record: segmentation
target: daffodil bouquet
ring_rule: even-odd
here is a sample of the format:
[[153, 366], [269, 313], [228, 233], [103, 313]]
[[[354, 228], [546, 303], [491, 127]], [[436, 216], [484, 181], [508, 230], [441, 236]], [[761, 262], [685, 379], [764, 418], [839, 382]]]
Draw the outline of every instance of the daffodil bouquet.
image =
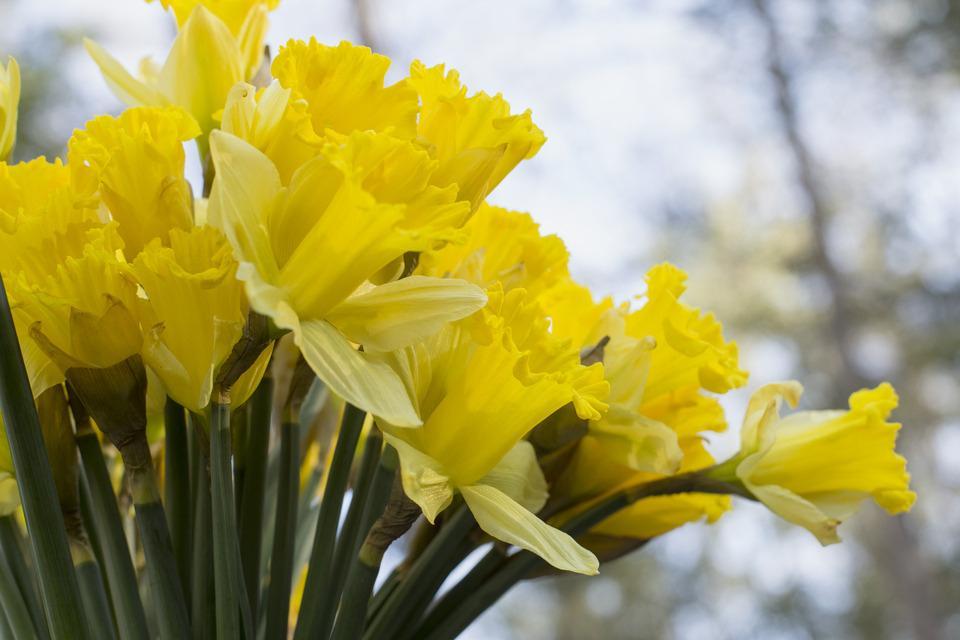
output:
[[[780, 414], [800, 398], [798, 382], [761, 386], [746, 408], [740, 452], [718, 465], [704, 445], [705, 435], [727, 427], [717, 396], [747, 383], [736, 349], [715, 318], [681, 302], [687, 276], [669, 263], [650, 268], [640, 297], [622, 305], [597, 298], [570, 277], [563, 241], [542, 233], [530, 215], [488, 205], [488, 196], [519, 163], [534, 156], [546, 140], [528, 112], [514, 113], [503, 96], [469, 92], [455, 71], [414, 61], [404, 79], [385, 85], [388, 59], [358, 45], [289, 41], [272, 55], [264, 43], [268, 15], [277, 0], [160, 0], [175, 18], [179, 32], [162, 67], [146, 60], [134, 76], [93, 41], [86, 48], [127, 111], [95, 117], [73, 133], [62, 159], [0, 165], [0, 395], [4, 429], [0, 462], [0, 638], [452, 639], [519, 581], [559, 571], [593, 575], [605, 564], [686, 523], [721, 518], [735, 496], [758, 502], [827, 543], [838, 542], [837, 527], [870, 497], [891, 514], [907, 511], [914, 501], [903, 459], [893, 451], [899, 425], [887, 421], [898, 397], [887, 383], [852, 395], [848, 410]], [[15, 141], [20, 77], [13, 59], [0, 71], [0, 157], [7, 158]], [[184, 178], [185, 154], [194, 141], [204, 170], [201, 185]], [[381, 573], [385, 550], [407, 532], [404, 562]], [[441, 585], [479, 547], [487, 551], [443, 591]]]

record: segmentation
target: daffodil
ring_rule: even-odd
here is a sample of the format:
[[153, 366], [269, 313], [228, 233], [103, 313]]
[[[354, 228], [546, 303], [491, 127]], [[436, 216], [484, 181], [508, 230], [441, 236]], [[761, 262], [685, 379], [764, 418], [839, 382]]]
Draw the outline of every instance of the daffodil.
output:
[[[174, 1], [163, 5], [173, 7], [179, 26], [178, 34], [162, 67], [157, 67], [146, 59], [141, 65], [139, 78], [134, 76], [100, 46], [90, 40], [85, 40], [86, 49], [98, 66], [108, 85], [121, 101], [131, 106], [179, 106], [191, 114], [205, 134], [215, 127], [214, 115], [223, 108], [228, 92], [237, 82], [251, 80], [261, 65], [268, 10], [275, 6], [276, 2], [242, 2], [222, 1], [180, 2]], [[205, 153], [205, 137], [197, 140]]]
[[512, 114], [508, 102], [499, 94], [492, 96], [480, 91], [467, 97], [467, 88], [460, 83], [459, 74], [453, 70], [446, 71], [444, 65], [428, 67], [416, 60], [411, 66], [409, 84], [420, 97], [421, 107], [416, 133], [441, 163], [433, 179], [436, 185], [458, 184], [461, 198], [470, 201], [474, 210], [519, 162], [533, 157], [546, 141], [543, 132], [534, 124], [529, 110], [519, 114]]
[[119, 117], [100, 116], [88, 122], [84, 129], [76, 130], [68, 143], [68, 158], [75, 190], [100, 197], [117, 224], [127, 258], [132, 260], [154, 237], [166, 242], [171, 229], [190, 229], [193, 225], [193, 198], [190, 186], [184, 177], [185, 154], [182, 143], [201, 134], [198, 126], [190, 115], [178, 108], [139, 107], [126, 110]]
[[905, 459], [894, 451], [900, 424], [886, 421], [899, 400], [893, 388], [885, 383], [873, 389], [860, 390], [850, 396], [848, 411], [820, 411], [798, 412], [782, 418], [779, 412], [783, 401], [795, 407], [803, 389], [797, 381], [765, 385], [753, 395], [747, 409], [741, 433], [741, 451], [736, 457], [713, 472], [716, 477], [739, 481], [773, 512], [788, 521], [808, 529], [823, 545], [840, 542], [836, 527], [855, 513], [863, 502], [871, 498], [890, 514], [904, 513], [912, 507], [917, 495], [910, 490]]
[[6, 69], [0, 64], [0, 161], [5, 160], [10, 156], [16, 141], [19, 102], [20, 96], [20, 76], [19, 67], [14, 57], [9, 57]]
[[370, 132], [353, 134], [340, 143], [328, 142], [318, 156], [299, 168], [285, 188], [273, 162], [251, 144], [223, 131], [214, 131], [210, 138], [216, 174], [208, 212], [210, 222], [223, 230], [239, 262], [238, 277], [244, 281], [252, 309], [270, 318], [276, 326], [291, 331], [306, 360], [331, 389], [353, 404], [405, 426], [421, 423], [397, 375], [386, 364], [369, 359], [369, 352], [397, 349], [437, 331], [444, 324], [468, 315], [484, 305], [485, 296], [480, 288], [455, 279], [413, 277], [374, 285], [369, 279], [409, 251], [422, 251], [450, 238], [467, 204], [456, 201], [455, 190], [428, 186], [434, 164], [425, 152], [408, 142]]
[[[202, 412], [209, 404], [217, 371], [242, 334], [247, 314], [247, 305], [242, 284], [235, 277], [237, 264], [223, 235], [214, 228], [206, 226], [184, 231], [175, 228], [169, 235], [169, 246], [164, 246], [155, 238], [133, 262], [132, 271], [148, 297], [137, 306], [145, 333], [143, 351], [144, 362], [159, 376], [169, 396], [191, 411]], [[242, 404], [252, 391], [265, 369], [271, 350], [263, 352], [255, 364], [241, 380], [233, 386], [232, 403]]]
[[523, 287], [533, 298], [567, 280], [569, 275], [567, 266], [569, 255], [562, 240], [554, 235], [542, 235], [537, 224], [529, 214], [505, 209], [484, 203], [464, 227], [467, 238], [466, 242], [450, 243], [437, 250], [425, 252], [421, 255], [417, 272], [424, 275], [458, 277], [486, 288], [498, 282], [506, 291]]
[[[647, 273], [647, 290], [639, 308], [617, 307], [607, 300], [594, 304], [589, 292], [573, 282], [558, 286], [545, 295], [555, 332], [587, 347], [598, 344], [611, 388], [611, 409], [604, 418], [590, 423], [589, 431], [581, 441], [567, 469], [559, 477], [552, 492], [559, 505], [578, 505], [556, 519], [561, 522], [611, 493], [668, 475], [709, 467], [715, 462], [703, 446], [703, 432], [725, 430], [726, 422], [720, 405], [703, 391], [723, 393], [746, 382], [746, 373], [739, 368], [736, 345], [723, 339], [721, 326], [714, 318], [680, 302], [686, 275], [674, 266], [663, 263]], [[730, 505], [727, 496], [689, 494], [640, 500], [595, 527], [591, 533], [643, 539], [659, 535], [686, 522], [703, 518], [713, 521]]]
[[565, 534], [549, 526], [534, 515], [547, 501], [546, 483], [531, 445], [522, 438], [546, 417], [571, 402], [582, 419], [598, 419], [606, 407], [604, 400], [609, 387], [603, 379], [603, 365], [582, 366], [577, 349], [551, 335], [542, 309], [520, 288], [504, 294], [499, 286], [490, 290], [487, 307], [473, 316], [447, 327], [425, 341], [381, 357], [400, 372], [425, 424], [418, 428], [400, 428], [381, 419], [387, 439], [399, 452], [404, 490], [431, 522], [460, 493], [482, 529], [493, 537], [535, 552], [557, 568], [591, 574], [597, 571], [596, 559]]

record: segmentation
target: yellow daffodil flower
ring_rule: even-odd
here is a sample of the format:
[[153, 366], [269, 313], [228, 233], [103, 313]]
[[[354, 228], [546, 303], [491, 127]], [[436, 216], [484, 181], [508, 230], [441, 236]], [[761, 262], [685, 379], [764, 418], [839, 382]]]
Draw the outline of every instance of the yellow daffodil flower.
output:
[[[738, 367], [736, 344], [724, 341], [721, 328], [716, 319], [680, 302], [686, 275], [674, 266], [665, 263], [650, 270], [642, 306], [634, 310], [626, 305], [616, 308], [608, 301], [595, 304], [587, 290], [572, 283], [553, 288], [546, 297], [555, 332], [590, 347], [606, 336], [609, 340], [602, 350], [607, 377], [611, 385], [611, 411], [601, 420], [591, 423], [570, 464], [552, 490], [561, 505], [580, 505], [556, 520], [562, 521], [610, 493], [671, 474], [709, 467], [714, 461], [703, 445], [703, 431], [722, 431], [727, 425], [717, 400], [703, 394], [704, 390], [720, 394], [745, 383], [747, 374]], [[712, 522], [730, 505], [728, 496], [690, 495], [650, 498], [635, 503], [594, 528], [593, 533], [643, 539], [659, 535], [686, 522], [705, 517]]]
[[557, 568], [589, 574], [597, 573], [597, 560], [565, 534], [549, 526], [534, 515], [547, 501], [546, 485], [532, 446], [522, 438], [551, 413], [572, 402], [581, 419], [599, 419], [608, 387], [603, 378], [603, 365], [581, 366], [577, 349], [551, 335], [542, 309], [520, 289], [504, 294], [499, 286], [488, 291], [489, 302], [482, 311], [417, 344], [381, 357], [400, 372], [424, 422], [423, 427], [402, 429], [381, 420], [388, 441], [398, 449], [404, 490], [430, 521], [451, 503], [455, 492], [460, 493], [482, 529], [494, 537], [537, 553]]
[[100, 116], [88, 122], [84, 129], [75, 131], [68, 144], [68, 159], [75, 187], [83, 193], [99, 195], [113, 219], [117, 221], [127, 258], [132, 260], [154, 237], [166, 243], [171, 229], [190, 229], [193, 225], [193, 198], [190, 186], [184, 177], [185, 155], [182, 143], [199, 135], [200, 131], [192, 117], [178, 108], [160, 108], [140, 107], [126, 110], [119, 117]]
[[773, 512], [788, 521], [808, 529], [824, 545], [839, 542], [837, 526], [853, 515], [864, 501], [871, 498], [890, 514], [904, 513], [912, 507], [917, 495], [910, 490], [905, 459], [894, 451], [900, 425], [886, 420], [899, 401], [893, 388], [885, 383], [873, 389], [860, 390], [850, 396], [848, 411], [820, 411], [798, 412], [782, 418], [778, 412], [783, 401], [795, 407], [803, 389], [796, 381], [763, 386], [753, 395], [746, 412], [741, 434], [741, 450], [738, 456], [716, 469], [715, 476], [738, 480]]
[[20, 96], [20, 76], [19, 67], [14, 57], [9, 57], [6, 69], [0, 64], [0, 161], [6, 160], [11, 154], [16, 141], [19, 102]]
[[[328, 142], [318, 156], [298, 169], [284, 188], [275, 165], [249, 142], [217, 130], [210, 137], [216, 173], [208, 213], [211, 223], [224, 231], [240, 264], [237, 277], [244, 281], [251, 308], [268, 317], [280, 328], [291, 330], [307, 362], [332, 390], [353, 404], [402, 425], [417, 425], [421, 422], [395, 373], [385, 364], [368, 359], [369, 352], [400, 348], [439, 330], [442, 325], [470, 314], [485, 304], [483, 290], [459, 280], [413, 277], [374, 286], [369, 279], [406, 252], [426, 249], [456, 233], [445, 221], [460, 219], [466, 203], [455, 202], [455, 189], [438, 189], [427, 185], [433, 165], [428, 155], [411, 143], [372, 133], [354, 133], [341, 144]], [[356, 343], [362, 344], [364, 351], [354, 349]]]
[[555, 235], [541, 235], [538, 225], [529, 214], [509, 210], [483, 203], [465, 226], [466, 242], [449, 244], [440, 249], [421, 254], [417, 272], [424, 275], [458, 277], [488, 288], [498, 281], [506, 291], [523, 287], [533, 298], [569, 278], [567, 266], [569, 256], [563, 241]]
[[511, 114], [509, 105], [500, 94], [491, 97], [482, 91], [467, 97], [467, 88], [460, 83], [459, 74], [453, 70], [446, 71], [443, 65], [428, 67], [416, 60], [411, 66], [409, 83], [419, 96], [422, 104], [416, 133], [430, 148], [441, 164], [433, 179], [436, 185], [458, 184], [461, 198], [470, 201], [473, 211], [520, 161], [534, 157], [546, 140], [544, 134], [533, 122], [529, 110], [519, 115]]
[[[146, 60], [141, 66], [139, 78], [135, 77], [101, 47], [90, 40], [85, 40], [86, 49], [98, 66], [110, 88], [121, 101], [131, 106], [179, 106], [191, 114], [205, 134], [215, 127], [214, 114], [222, 109], [230, 89], [238, 82], [252, 79], [262, 63], [262, 49], [267, 26], [267, 12], [276, 2], [175, 2], [164, 5], [173, 6], [180, 28], [164, 64], [159, 69]], [[198, 139], [202, 154], [206, 152], [205, 136]]]
[[[155, 238], [132, 263], [132, 271], [148, 297], [138, 307], [145, 332], [143, 354], [145, 362], [161, 379], [169, 396], [191, 411], [201, 412], [209, 405], [216, 373], [242, 334], [247, 314], [247, 305], [242, 284], [235, 277], [237, 264], [223, 235], [213, 227], [197, 227], [187, 231], [175, 229], [169, 234], [169, 246], [164, 246]], [[262, 375], [271, 351], [266, 350], [248, 374], [256, 380], [241, 382], [233, 386], [232, 401], [241, 405]]]

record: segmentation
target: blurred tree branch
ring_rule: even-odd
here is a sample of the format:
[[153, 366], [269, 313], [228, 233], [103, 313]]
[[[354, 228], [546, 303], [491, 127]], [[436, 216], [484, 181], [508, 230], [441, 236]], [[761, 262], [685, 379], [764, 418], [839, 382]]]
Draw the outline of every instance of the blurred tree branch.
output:
[[[798, 183], [805, 197], [812, 234], [812, 255], [814, 263], [827, 285], [831, 299], [827, 319], [834, 348], [839, 360], [835, 404], [841, 407], [849, 392], [869, 384], [856, 365], [851, 349], [856, 316], [853, 310], [848, 286], [830, 254], [828, 238], [830, 218], [830, 208], [816, 176], [814, 159], [802, 135], [792, 77], [784, 60], [782, 38], [768, 0], [751, 0], [755, 15], [765, 34], [767, 71], [775, 91], [775, 107], [782, 133], [796, 167]], [[887, 583], [896, 594], [912, 627], [912, 636], [920, 640], [936, 640], [942, 623], [937, 616], [929, 587], [932, 574], [922, 556], [915, 536], [901, 517], [878, 523], [877, 536], [864, 536], [869, 548], [880, 569], [890, 574]]]

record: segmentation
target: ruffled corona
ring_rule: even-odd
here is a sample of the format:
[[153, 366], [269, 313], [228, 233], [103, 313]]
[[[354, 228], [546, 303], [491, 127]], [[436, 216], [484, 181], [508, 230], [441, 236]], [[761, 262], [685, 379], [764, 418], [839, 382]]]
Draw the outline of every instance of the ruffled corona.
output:
[[158, 238], [166, 244], [171, 229], [188, 229], [193, 226], [193, 199], [190, 187], [184, 177], [185, 154], [182, 143], [201, 134], [197, 124], [188, 114], [177, 108], [141, 108], [128, 109], [118, 117], [100, 116], [88, 122], [84, 129], [75, 131], [68, 144], [68, 158], [74, 185], [81, 193], [100, 196], [118, 226], [128, 259], [133, 259], [151, 239]]
[[446, 71], [444, 65], [429, 67], [416, 60], [411, 66], [409, 83], [419, 96], [422, 105], [416, 133], [441, 163], [433, 180], [438, 185], [458, 184], [461, 198], [470, 201], [473, 211], [522, 160], [532, 158], [546, 141], [543, 132], [534, 124], [529, 110], [519, 114], [511, 114], [509, 103], [499, 94], [491, 96], [482, 91], [467, 97], [467, 88], [460, 83], [459, 74], [454, 70]]
[[[369, 279], [408, 252], [425, 250], [456, 232], [446, 222], [458, 220], [467, 204], [455, 201], [455, 189], [438, 189], [427, 184], [433, 165], [428, 155], [410, 143], [373, 133], [354, 133], [342, 143], [327, 142], [318, 156], [295, 171], [288, 187], [283, 187], [277, 169], [266, 155], [238, 137], [217, 130], [211, 137], [216, 174], [209, 209], [210, 222], [223, 230], [233, 248], [252, 308], [269, 317], [279, 327], [291, 330], [307, 361], [324, 381], [341, 396], [360, 407], [407, 426], [420, 423], [398, 378], [384, 365], [369, 361], [368, 352], [399, 348], [437, 331], [445, 323], [468, 315], [485, 304], [483, 290], [459, 280], [415, 277], [374, 286]], [[363, 344], [365, 351], [358, 352], [350, 342]]]
[[905, 459], [894, 451], [900, 425], [886, 420], [899, 401], [892, 387], [885, 383], [873, 389], [861, 390], [850, 396], [849, 411], [824, 411], [798, 412], [781, 419], [779, 409], [783, 401], [795, 407], [802, 390], [798, 382], [764, 385], [751, 399], [743, 424], [741, 450], [738, 456], [717, 470], [725, 478], [732, 466], [736, 478], [773, 512], [788, 521], [808, 529], [824, 544], [838, 543], [837, 526], [856, 512], [865, 500], [872, 499], [891, 515], [910, 510], [917, 497], [910, 489]]
[[43, 278], [31, 279], [20, 273], [9, 286], [12, 303], [30, 328], [30, 334], [45, 353], [63, 372], [72, 367], [107, 368], [141, 351], [142, 337], [134, 312], [137, 298], [137, 285], [109, 247], [121, 243], [109, 237], [116, 233], [112, 225], [91, 232], [80, 256], [67, 258]]
[[9, 57], [6, 68], [0, 65], [0, 161], [4, 161], [10, 156], [16, 140], [19, 102], [20, 94], [20, 76], [19, 67], [14, 57]]
[[293, 40], [282, 46], [271, 66], [272, 75], [279, 80], [282, 86], [293, 91], [295, 97], [305, 99], [314, 130], [321, 135], [329, 130], [344, 135], [357, 131], [371, 130], [407, 139], [413, 138], [416, 133], [418, 106], [417, 94], [404, 79], [386, 87], [384, 83], [385, 75], [390, 64], [389, 58], [372, 52], [369, 48], [343, 41], [336, 47], [324, 45], [311, 38], [308, 42]]
[[[582, 366], [576, 349], [550, 335], [542, 309], [519, 289], [504, 294], [498, 286], [488, 291], [489, 301], [484, 309], [467, 319], [441, 329], [440, 333], [417, 344], [381, 357], [398, 371], [409, 389], [424, 423], [422, 427], [410, 429], [397, 428], [384, 419], [388, 440], [398, 448], [405, 490], [431, 520], [451, 502], [454, 492], [461, 492], [481, 527], [496, 538], [534, 551], [559, 568], [587, 573], [595, 573], [597, 560], [577, 546], [567, 535], [549, 527], [532, 514], [541, 509], [546, 498], [544, 481], [531, 446], [522, 440], [527, 433], [554, 411], [572, 402], [581, 418], [597, 419], [606, 408], [604, 400], [608, 389], [602, 374], [602, 365]], [[517, 476], [543, 488], [524, 504], [518, 492], [525, 484], [511, 487], [507, 480]]]
[[[145, 332], [144, 360], [160, 378], [170, 396], [189, 410], [200, 412], [206, 408], [210, 400], [216, 372], [242, 334], [248, 310], [242, 284], [235, 277], [237, 264], [225, 239], [219, 231], [210, 227], [197, 227], [188, 232], [177, 229], [170, 233], [170, 247], [162, 246], [158, 240], [152, 241], [133, 263], [132, 270], [148, 297], [138, 307]], [[233, 402], [240, 405], [249, 393], [250, 383], [234, 387]], [[263, 375], [263, 366], [254, 366], [253, 371]], [[266, 350], [260, 360], [269, 359], [270, 351]]]

